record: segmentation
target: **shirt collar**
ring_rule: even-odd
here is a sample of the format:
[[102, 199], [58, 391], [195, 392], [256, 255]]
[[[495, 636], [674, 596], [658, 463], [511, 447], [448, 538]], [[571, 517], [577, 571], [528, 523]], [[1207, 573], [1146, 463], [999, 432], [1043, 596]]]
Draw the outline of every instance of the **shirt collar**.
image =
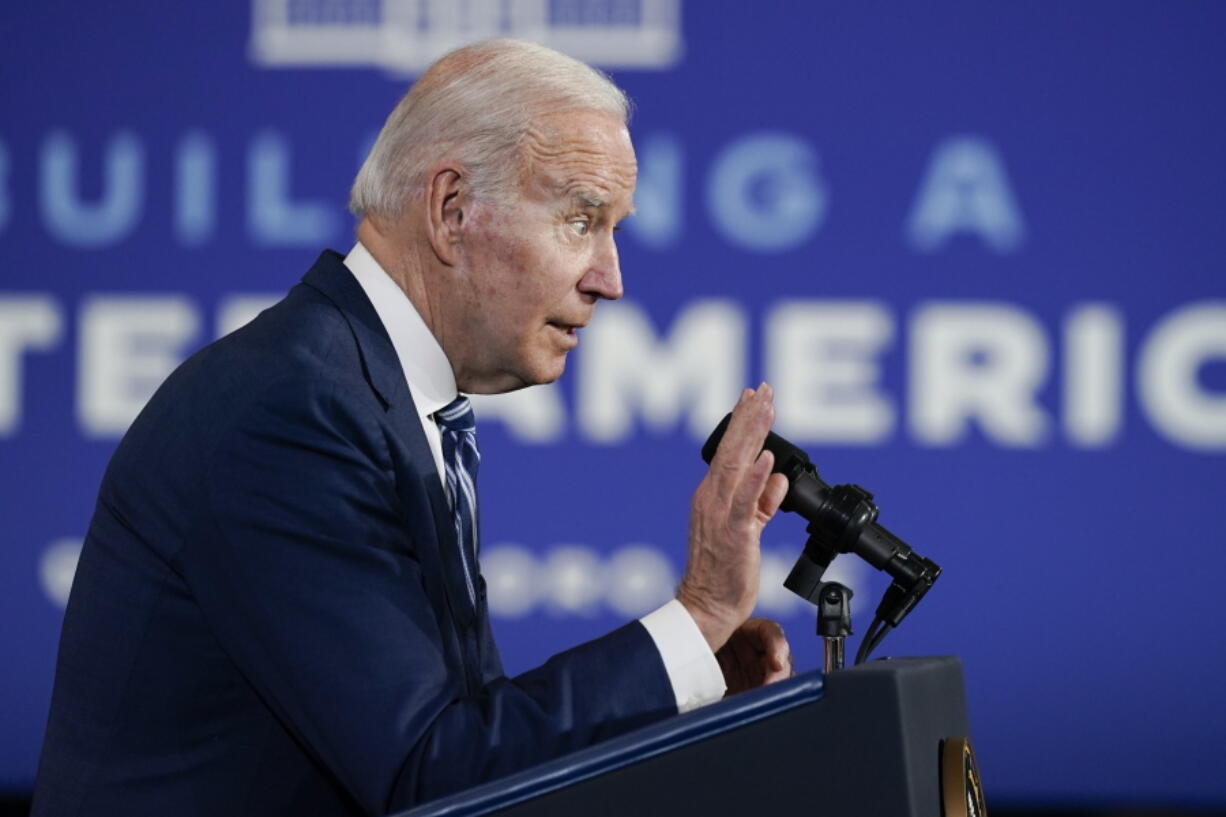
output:
[[444, 351], [410, 300], [363, 245], [358, 241], [344, 260], [345, 265], [355, 277], [370, 301], [389, 336], [403, 371], [418, 414], [425, 419], [457, 398], [458, 390], [453, 371]]

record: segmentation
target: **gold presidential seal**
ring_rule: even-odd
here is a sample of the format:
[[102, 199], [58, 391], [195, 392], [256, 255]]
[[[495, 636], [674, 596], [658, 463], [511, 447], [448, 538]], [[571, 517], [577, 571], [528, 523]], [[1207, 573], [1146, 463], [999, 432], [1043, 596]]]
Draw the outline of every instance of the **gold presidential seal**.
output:
[[941, 751], [941, 782], [943, 809], [943, 817], [987, 817], [981, 780], [969, 738], [957, 737], [943, 740]]

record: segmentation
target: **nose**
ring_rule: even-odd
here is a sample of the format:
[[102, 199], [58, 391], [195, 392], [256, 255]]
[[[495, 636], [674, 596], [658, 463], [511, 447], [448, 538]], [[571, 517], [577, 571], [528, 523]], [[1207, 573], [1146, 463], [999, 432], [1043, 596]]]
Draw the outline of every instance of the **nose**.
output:
[[602, 299], [615, 300], [620, 299], [624, 293], [620, 270], [618, 252], [611, 229], [598, 239], [598, 245], [593, 252], [589, 265], [579, 284], [580, 291]]

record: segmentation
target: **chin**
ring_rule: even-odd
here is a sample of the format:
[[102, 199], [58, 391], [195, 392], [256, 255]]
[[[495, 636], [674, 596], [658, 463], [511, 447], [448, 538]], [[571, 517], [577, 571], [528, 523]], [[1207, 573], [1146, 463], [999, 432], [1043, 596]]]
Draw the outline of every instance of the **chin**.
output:
[[561, 377], [564, 372], [565, 366], [563, 363], [549, 370], [536, 372], [530, 379], [525, 382], [525, 386], [539, 385], [543, 385], [555, 382]]
[[552, 383], [558, 380], [565, 371], [568, 350], [555, 347], [529, 346], [529, 348], [518, 347], [515, 352], [484, 361], [484, 365], [470, 370], [457, 380], [460, 391], [471, 394], [497, 394], [519, 390], [527, 387]]
[[525, 385], [542, 385], [557, 381], [564, 372], [567, 358], [565, 353], [545, 360], [536, 361], [531, 367], [525, 378]]
[[538, 365], [530, 365], [504, 370], [502, 374], [496, 377], [484, 379], [479, 383], [459, 383], [460, 391], [469, 394], [498, 394], [511, 392], [533, 386], [549, 384], [558, 380], [565, 371], [565, 357], [551, 365], [543, 362]]

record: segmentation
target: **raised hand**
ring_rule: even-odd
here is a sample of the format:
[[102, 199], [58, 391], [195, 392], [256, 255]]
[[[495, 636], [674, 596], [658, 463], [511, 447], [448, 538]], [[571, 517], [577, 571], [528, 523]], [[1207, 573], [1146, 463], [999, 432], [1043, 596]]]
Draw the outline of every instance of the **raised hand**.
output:
[[777, 510], [788, 489], [786, 477], [772, 473], [773, 455], [761, 449], [774, 418], [773, 391], [765, 382], [756, 390], [745, 389], [707, 472], [692, 499], [687, 567], [676, 597], [690, 613], [711, 648], [717, 653], [749, 616], [756, 603], [759, 581], [761, 531]]

